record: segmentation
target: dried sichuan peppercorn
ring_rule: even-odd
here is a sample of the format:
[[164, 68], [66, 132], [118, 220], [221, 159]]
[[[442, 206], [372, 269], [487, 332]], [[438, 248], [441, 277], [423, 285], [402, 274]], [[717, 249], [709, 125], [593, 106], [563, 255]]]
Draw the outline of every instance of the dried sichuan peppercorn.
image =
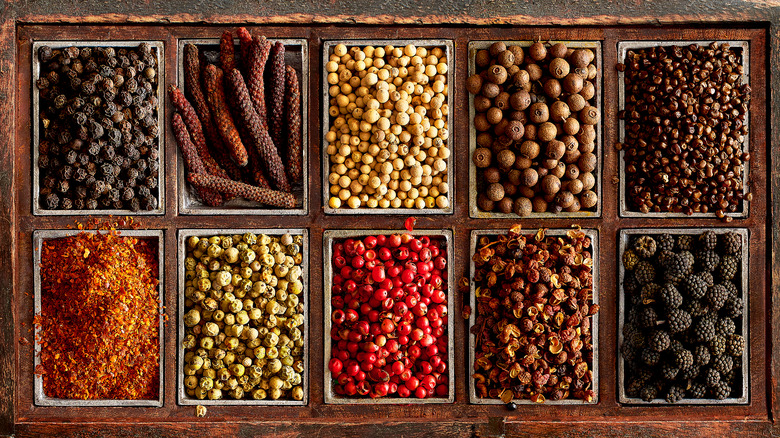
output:
[[160, 316], [158, 282], [158, 255], [155, 243], [149, 240], [123, 236], [112, 230], [107, 232], [85, 233], [44, 241], [41, 250], [41, 311], [34, 319], [37, 329], [36, 340], [41, 346], [40, 363], [35, 372], [42, 377], [44, 394], [50, 398], [133, 400], [159, 398], [159, 332]]

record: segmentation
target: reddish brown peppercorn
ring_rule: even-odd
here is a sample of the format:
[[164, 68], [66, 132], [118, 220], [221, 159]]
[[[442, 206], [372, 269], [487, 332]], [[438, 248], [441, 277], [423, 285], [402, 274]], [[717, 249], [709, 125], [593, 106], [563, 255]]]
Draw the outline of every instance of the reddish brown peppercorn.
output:
[[248, 158], [246, 150], [240, 138], [239, 134], [226, 103], [223, 85], [223, 75], [222, 70], [213, 65], [208, 65], [205, 70], [205, 76], [204, 81], [206, 89], [206, 94], [209, 105], [213, 113], [216, 124], [222, 136], [223, 141], [229, 150], [234, 160], [241, 167], [248, 165]]
[[302, 177], [303, 158], [302, 151], [301, 112], [300, 103], [301, 101], [300, 88], [296, 71], [289, 64], [286, 68], [285, 108], [288, 137], [287, 163], [290, 179], [293, 181], [300, 181]]
[[247, 84], [251, 99], [263, 127], [268, 129], [267, 118], [267, 112], [265, 98], [264, 73], [265, 67], [270, 51], [271, 45], [264, 36], [260, 37], [254, 35], [251, 48], [248, 55], [248, 77]]
[[284, 111], [285, 81], [285, 63], [284, 59], [285, 49], [284, 45], [280, 42], [275, 42], [270, 55], [271, 70], [270, 83], [271, 88], [270, 101], [268, 104], [268, 130], [274, 143], [280, 151], [280, 153], [284, 153]]
[[[207, 172], [194, 144], [190, 140], [190, 135], [187, 130], [185, 123], [179, 113], [174, 113], [172, 123], [173, 131], [181, 152], [184, 159], [185, 167], [188, 173], [205, 173]], [[210, 206], [220, 206], [224, 203], [221, 194], [212, 190], [197, 188], [197, 194], [204, 203]]]
[[289, 193], [266, 189], [261, 188], [238, 182], [205, 174], [190, 174], [188, 180], [195, 186], [216, 190], [225, 193], [262, 203], [271, 206], [286, 208], [294, 208], [296, 203], [295, 196]]
[[224, 31], [220, 41], [220, 63], [224, 71], [230, 71], [236, 67], [235, 56], [235, 50], [233, 37], [231, 31]]

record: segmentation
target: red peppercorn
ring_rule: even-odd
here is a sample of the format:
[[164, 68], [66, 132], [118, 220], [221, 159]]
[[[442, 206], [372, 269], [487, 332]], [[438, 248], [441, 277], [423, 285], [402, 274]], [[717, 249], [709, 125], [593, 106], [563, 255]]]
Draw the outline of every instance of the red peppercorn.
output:
[[329, 363], [328, 367], [332, 374], [339, 374], [341, 371], [343, 367], [342, 361], [337, 358], [332, 358], [329, 362]]

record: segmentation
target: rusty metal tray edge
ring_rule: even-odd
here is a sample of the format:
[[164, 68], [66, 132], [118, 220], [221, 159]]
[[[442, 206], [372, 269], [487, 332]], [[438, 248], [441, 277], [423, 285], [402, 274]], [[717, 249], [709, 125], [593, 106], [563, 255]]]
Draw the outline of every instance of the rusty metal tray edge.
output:
[[[322, 100], [321, 104], [322, 128], [321, 136], [322, 146], [321, 158], [322, 162], [322, 192], [323, 198], [322, 207], [325, 214], [342, 215], [373, 215], [438, 214], [454, 214], [454, 209], [456, 182], [456, 171], [454, 155], [454, 149], [457, 140], [454, 131], [454, 103], [455, 57], [454, 40], [446, 39], [423, 39], [410, 40], [402, 39], [365, 39], [343, 40], [327, 40], [322, 42], [322, 72], [323, 82], [320, 96]], [[330, 160], [327, 154], [327, 144], [325, 138], [330, 128], [330, 117], [328, 110], [329, 98], [325, 70], [332, 47], [342, 43], [349, 45], [403, 45], [412, 44], [425, 47], [444, 47], [448, 62], [447, 83], [448, 98], [446, 104], [450, 105], [450, 113], [447, 117], [447, 128], [450, 134], [446, 143], [451, 155], [447, 159], [447, 180], [449, 187], [447, 195], [449, 203], [447, 208], [426, 208], [420, 209], [410, 208], [371, 208], [363, 207], [355, 209], [342, 207], [337, 209], [332, 208], [327, 204], [330, 197], [328, 176], [330, 172]]]
[[[184, 406], [204, 405], [209, 406], [306, 406], [308, 402], [310, 378], [309, 353], [310, 340], [309, 302], [310, 298], [309, 281], [309, 231], [305, 228], [236, 228], [214, 229], [189, 229], [177, 229], [177, 314], [176, 318], [177, 334], [176, 355], [177, 359], [176, 378], [176, 396], [178, 404]], [[305, 254], [303, 258], [302, 265], [304, 284], [304, 328], [303, 335], [305, 340], [304, 355], [304, 372], [303, 376], [304, 394], [302, 400], [258, 400], [248, 399], [236, 400], [230, 399], [214, 400], [190, 398], [186, 393], [184, 386], [184, 350], [181, 346], [184, 338], [184, 326], [183, 322], [184, 308], [184, 260], [186, 256], [186, 239], [191, 236], [204, 236], [242, 234], [247, 232], [276, 236], [288, 233], [292, 235], [302, 235]]]
[[[164, 181], [165, 169], [164, 137], [165, 139], [164, 104], [165, 100], [160, 87], [165, 84], [164, 42], [157, 40], [153, 41], [141, 40], [108, 40], [104, 41], [84, 40], [62, 40], [56, 41], [42, 40], [33, 42], [31, 47], [32, 71], [32, 114], [31, 123], [33, 130], [32, 145], [32, 170], [33, 174], [32, 189], [32, 203], [33, 215], [38, 216], [108, 215], [137, 215], [141, 216], [156, 215], [161, 215], [165, 213], [165, 185]], [[134, 212], [128, 209], [64, 210], [49, 210], [40, 207], [40, 170], [38, 166], [39, 154], [39, 144], [41, 132], [39, 119], [40, 109], [39, 90], [35, 85], [35, 81], [40, 75], [40, 62], [37, 56], [38, 49], [43, 45], [47, 45], [53, 48], [61, 48], [73, 46], [82, 47], [136, 47], [142, 42], [146, 42], [157, 50], [157, 72], [158, 80], [156, 90], [156, 95], [158, 99], [157, 116], [159, 130], [157, 139], [159, 168], [158, 187], [158, 207], [152, 210]]]
[[[164, 350], [164, 286], [164, 230], [122, 230], [120, 235], [144, 238], [158, 238], [158, 288], [160, 312], [159, 321], [159, 344], [160, 352], [159, 377], [160, 381], [158, 398], [154, 400], [83, 400], [50, 398], [44, 394], [42, 376], [34, 375], [34, 404], [38, 406], [81, 407], [162, 407], [165, 393], [164, 366], [165, 359]], [[76, 235], [81, 232], [95, 233], [95, 230], [34, 230], [33, 235], [34, 293], [34, 313], [38, 315], [41, 311], [41, 283], [40, 274], [41, 252], [43, 241]], [[39, 357], [41, 348], [36, 339], [34, 350], [34, 366], [37, 367], [40, 363]], [[35, 326], [35, 338], [39, 336], [39, 328]]]
[[[750, 42], [746, 40], [737, 41], [733, 40], [722, 40], [694, 41], [686, 40], [682, 41], [668, 40], [633, 40], [629, 41], [618, 41], [617, 56], [618, 62], [622, 62], [625, 58], [627, 51], [631, 49], [648, 48], [673, 45], [708, 44], [714, 41], [720, 43], [727, 43], [733, 48], [740, 48], [742, 52], [742, 59], [744, 71], [743, 82], [749, 85], [750, 71]], [[715, 212], [699, 213], [694, 213], [690, 216], [683, 213], [656, 212], [644, 213], [630, 210], [626, 197], [627, 193], [624, 156], [625, 152], [621, 149], [618, 156], [619, 180], [619, 216], [624, 217], [675, 218], [716, 218]], [[624, 72], [618, 72], [618, 111], [625, 109], [625, 93]], [[726, 213], [726, 215], [737, 219], [748, 218], [750, 202], [745, 199], [742, 203], [742, 212]], [[618, 141], [622, 143], [625, 138], [625, 121], [618, 119]], [[748, 193], [749, 173], [749, 164], [745, 168], [743, 174], [743, 193]], [[743, 139], [743, 151], [750, 151], [750, 131]], [[749, 109], [744, 124], [749, 127]]]
[[[563, 41], [568, 47], [577, 48], [591, 48], [595, 50], [596, 60], [599, 71], [596, 82], [597, 98], [596, 105], [601, 116], [596, 126], [597, 132], [597, 139], [595, 152], [598, 162], [598, 168], [593, 172], [596, 182], [595, 192], [598, 198], [595, 211], [583, 211], [572, 213], [566, 212], [556, 213], [532, 213], [525, 218], [563, 219], [601, 218], [602, 197], [603, 151], [602, 145], [604, 141], [603, 128], [603, 74], [602, 45], [601, 41], [568, 41]], [[513, 213], [482, 212], [477, 205], [477, 183], [476, 168], [471, 157], [476, 149], [476, 130], [473, 123], [475, 112], [473, 101], [473, 95], [468, 94], [469, 134], [469, 217], [477, 219], [487, 218], [500, 219], [517, 219], [521, 217]], [[469, 42], [468, 51], [468, 74], [472, 75], [475, 71], [475, 63], [473, 54], [478, 50], [487, 48], [493, 43], [499, 40], [476, 40]], [[507, 43], [527, 47], [531, 45], [534, 41], [501, 41]], [[557, 39], [549, 42], [559, 42]]]
[[[453, 231], [449, 229], [417, 229], [410, 232], [405, 230], [370, 229], [366, 230], [324, 230], [323, 235], [323, 291], [324, 309], [323, 313], [324, 325], [324, 361], [323, 388], [325, 404], [350, 404], [365, 405], [388, 404], [449, 404], [454, 403], [455, 395], [455, 384], [454, 321], [456, 317], [454, 313], [454, 296], [457, 286], [453, 284], [454, 274], [454, 248]], [[448, 343], [448, 361], [447, 365], [448, 379], [448, 397], [434, 397], [425, 399], [393, 397], [382, 397], [374, 399], [340, 397], [334, 393], [328, 365], [332, 348], [330, 336], [332, 311], [331, 304], [332, 272], [331, 266], [332, 252], [332, 246], [335, 239], [339, 239], [376, 234], [393, 234], [396, 233], [408, 233], [415, 236], [433, 236], [445, 238], [447, 252], [447, 258], [448, 288], [447, 293], [448, 321], [447, 325]]]
[[[469, 382], [469, 400], [470, 404], [487, 405], [498, 405], [505, 404], [499, 399], [481, 398], [476, 395], [475, 385], [470, 373], [473, 368], [475, 345], [476, 340], [474, 334], [470, 330], [475, 323], [476, 317], [476, 310], [475, 287], [472, 280], [475, 270], [474, 263], [470, 256], [475, 253], [478, 236], [491, 235], [497, 235], [507, 232], [501, 229], [489, 230], [472, 230], [470, 239], [469, 302], [472, 309], [468, 324], [469, 347], [467, 368], [469, 375], [466, 376]], [[547, 400], [542, 405], [594, 405], [599, 403], [599, 340], [598, 321], [599, 313], [592, 316], [591, 333], [595, 334], [593, 341], [593, 362], [591, 366], [593, 373], [593, 388], [595, 395], [591, 402], [574, 399], [568, 399], [556, 401]], [[592, 252], [594, 262], [593, 277], [593, 303], [597, 304], [599, 300], [599, 246], [597, 229], [583, 229], [586, 235], [591, 238]], [[546, 229], [545, 234], [554, 236], [563, 235], [570, 230], [562, 228]], [[517, 405], [535, 405], [539, 404], [527, 399], [513, 399]], [[534, 233], [530, 229], [522, 233]]]
[[[620, 259], [628, 244], [628, 240], [632, 235], [643, 234], [655, 235], [665, 233], [676, 235], [695, 234], [701, 229], [695, 228], [633, 228], [619, 230], [618, 249], [618, 282], [616, 291], [618, 296], [618, 350], [616, 355], [618, 384], [617, 393], [617, 399], [618, 403], [630, 405], [669, 405], [664, 399], [656, 399], [650, 402], [646, 402], [639, 398], [627, 397], [625, 390], [625, 377], [624, 362], [619, 349], [623, 342], [623, 335], [625, 298], [622, 286], [625, 274], [625, 270]], [[748, 300], [749, 270], [749, 253], [747, 249], [749, 241], [749, 228], [715, 228], [714, 231], [719, 235], [729, 231], [737, 232], [742, 238], [743, 249], [740, 270], [743, 302], [742, 333], [743, 337], [746, 341], [746, 346], [742, 356], [743, 362], [742, 384], [743, 392], [742, 397], [731, 397], [723, 400], [709, 399], [694, 399], [684, 398], [675, 404], [682, 405], [724, 405], [747, 404], [749, 400], [749, 305]]]
[[[309, 124], [305, 121], [302, 125], [302, 135], [303, 171], [302, 182], [293, 184], [293, 188], [301, 184], [302, 196], [302, 203], [301, 207], [291, 209], [265, 208], [260, 203], [238, 199], [231, 201], [229, 208], [221, 207], [210, 207], [203, 204], [194, 197], [189, 184], [184, 175], [184, 164], [177, 147], [177, 152], [174, 156], [176, 167], [177, 186], [178, 190], [177, 203], [179, 213], [185, 215], [232, 215], [236, 214], [249, 215], [307, 215], [309, 210], [309, 187], [308, 183], [309, 163]], [[300, 84], [301, 88], [301, 111], [303, 120], [309, 120], [309, 84], [310, 74], [309, 69], [308, 40], [304, 38], [284, 38], [280, 39], [268, 38], [272, 42], [280, 42], [287, 46], [300, 46], [301, 50]], [[197, 45], [219, 45], [220, 38], [183, 38], [178, 40], [177, 46], [176, 73], [178, 87], [186, 93], [182, 55], [184, 46], [190, 43]], [[236, 45], [240, 44], [236, 39]]]

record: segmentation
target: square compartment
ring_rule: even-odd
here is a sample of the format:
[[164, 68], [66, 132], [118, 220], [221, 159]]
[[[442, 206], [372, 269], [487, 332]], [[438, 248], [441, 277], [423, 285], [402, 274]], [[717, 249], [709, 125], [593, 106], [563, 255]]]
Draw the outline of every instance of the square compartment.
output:
[[[626, 374], [623, 357], [619, 350], [624, 341], [623, 330], [627, 303], [623, 287], [625, 275], [625, 269], [621, 258], [628, 245], [631, 237], [646, 234], [652, 237], [667, 233], [673, 236], [684, 235], [698, 236], [705, 230], [701, 229], [669, 228], [659, 228], [655, 229], [623, 229], [619, 231], [618, 248], [618, 326], [617, 330], [618, 338], [618, 402], [624, 404], [672, 406], [660, 397], [650, 402], [646, 402], [639, 398], [629, 397], [626, 393]], [[737, 397], [731, 396], [723, 400], [711, 399], [699, 399], [683, 398], [674, 405], [724, 405], [747, 404], [749, 400], [749, 331], [748, 284], [749, 252], [748, 248], [749, 238], [749, 231], [745, 228], [714, 228], [715, 233], [719, 235], [732, 231], [741, 236], [742, 240], [741, 262], [739, 266], [739, 284], [741, 288], [743, 303], [742, 323], [737, 326], [745, 340], [745, 347], [742, 357], [742, 395]]]
[[[158, 286], [160, 313], [159, 324], [160, 363], [159, 368], [159, 394], [157, 399], [149, 400], [110, 400], [106, 399], [88, 400], [52, 398], [45, 395], [42, 376], [34, 374], [34, 402], [36, 406], [99, 407], [162, 407], [164, 396], [164, 310], [164, 263], [160, 262], [164, 259], [164, 234], [162, 230], [121, 230], [119, 235], [136, 237], [140, 239], [157, 240], [158, 244]], [[35, 314], [40, 314], [42, 305], [41, 298], [41, 268], [42, 246], [44, 241], [77, 235], [82, 232], [95, 234], [96, 230], [37, 230], [33, 232], [34, 294], [34, 308]], [[37, 367], [40, 363], [41, 345], [35, 340], [35, 359], [34, 366]], [[35, 331], [35, 337], [39, 337], [40, 331], [37, 325]]]
[[[188, 406], [202, 405], [209, 406], [220, 406], [243, 405], [305, 406], [308, 404], [310, 367], [309, 363], [309, 298], [309, 252], [308, 229], [247, 229], [178, 229], [177, 247], [178, 255], [177, 312], [177, 342], [176, 346], [177, 358], [176, 378], [177, 386], [177, 400], [179, 405]], [[185, 336], [185, 328], [183, 319], [185, 312], [184, 298], [185, 280], [185, 269], [184, 262], [187, 255], [187, 238], [192, 236], [207, 237], [218, 235], [228, 235], [243, 234], [248, 232], [273, 236], [280, 236], [286, 233], [303, 236], [303, 244], [301, 250], [303, 256], [301, 265], [304, 290], [301, 294], [304, 310], [304, 325], [302, 331], [304, 339], [304, 372], [302, 376], [302, 385], [304, 389], [303, 399], [299, 401], [282, 399], [275, 400], [233, 399], [225, 398], [218, 400], [200, 399], [188, 397], [184, 384], [184, 363], [185, 349], [181, 347]]]
[[[328, 214], [342, 215], [356, 214], [360, 215], [415, 214], [452, 214], [455, 197], [456, 174], [454, 154], [457, 145], [453, 119], [456, 117], [456, 103], [453, 99], [455, 63], [455, 55], [454, 44], [453, 40], [427, 39], [403, 40], [378, 40], [357, 39], [353, 40], [341, 40], [323, 41], [322, 66], [322, 88], [321, 92], [322, 106], [322, 178], [323, 210]], [[364, 47], [368, 45], [382, 47], [389, 45], [401, 47], [411, 44], [419, 47], [443, 49], [447, 60], [447, 99], [446, 103], [449, 107], [446, 128], [450, 133], [445, 145], [450, 149], [450, 156], [446, 159], [448, 188], [447, 197], [449, 204], [446, 208], [374, 208], [362, 207], [354, 209], [344, 206], [334, 209], [329, 206], [328, 201], [331, 197], [328, 177], [330, 173], [330, 158], [327, 153], [327, 145], [326, 136], [331, 126], [331, 118], [328, 111], [330, 99], [328, 82], [325, 67], [334, 48], [340, 44], [344, 44], [348, 47]]]
[[[749, 41], [679, 41], [669, 40], [665, 41], [626, 41], [618, 42], [617, 51], [617, 62], [624, 63], [628, 50], [647, 49], [655, 47], [666, 47], [677, 45], [682, 47], [692, 44], [707, 45], [713, 42], [726, 43], [741, 53], [744, 72], [742, 80], [744, 84], [749, 84], [750, 72], [750, 58]], [[715, 210], [704, 213], [694, 213], [690, 216], [684, 213], [664, 212], [654, 212], [644, 213], [631, 209], [627, 197], [625, 154], [625, 147], [619, 151], [618, 163], [619, 171], [619, 212], [621, 217], [678, 218], [716, 218]], [[625, 107], [626, 92], [624, 79], [626, 73], [618, 71], [618, 111], [623, 111]], [[726, 215], [737, 219], [748, 217], [749, 201], [742, 200], [742, 210], [734, 213], [726, 213]], [[749, 177], [750, 161], [743, 168], [742, 180], [743, 184], [743, 193], [747, 194], [749, 190]], [[625, 143], [625, 120], [618, 118], [618, 142]], [[749, 133], [743, 139], [743, 151], [750, 152]], [[745, 116], [744, 126], [749, 126], [749, 109]]]
[[[569, 48], [585, 48], [593, 50], [595, 57], [593, 61], [599, 70], [594, 82], [596, 91], [594, 106], [598, 109], [601, 116], [595, 126], [596, 132], [595, 148], [593, 152], [597, 159], [597, 166], [593, 173], [596, 183], [592, 190], [597, 194], [598, 200], [594, 211], [565, 212], [557, 213], [545, 212], [541, 213], [533, 212], [526, 218], [547, 218], [551, 219], [580, 218], [596, 218], [601, 217], [602, 196], [603, 136], [603, 113], [602, 96], [603, 90], [602, 83], [604, 63], [602, 61], [602, 52], [601, 41], [565, 41], [549, 40], [551, 44], [562, 42]], [[478, 186], [477, 169], [472, 158], [474, 152], [477, 148], [477, 132], [473, 123], [476, 113], [474, 106], [474, 96], [466, 91], [468, 97], [469, 135], [469, 217], [477, 219], [485, 218], [506, 219], [517, 219], [521, 217], [513, 213], [488, 212], [480, 210], [477, 204]], [[476, 71], [475, 57], [478, 50], [487, 49], [499, 39], [488, 41], [470, 41], [468, 48], [468, 76], [474, 75]], [[515, 45], [525, 48], [530, 47], [535, 41], [501, 41], [508, 45]]]
[[[49, 216], [94, 215], [160, 215], [165, 213], [165, 150], [164, 143], [166, 123], [164, 121], [163, 112], [165, 99], [160, 88], [165, 82], [164, 44], [160, 41], [146, 41], [142, 40], [134, 41], [71, 41], [37, 41], [32, 43], [32, 101], [33, 111], [32, 124], [33, 132], [32, 145], [33, 193], [32, 206], [34, 215]], [[146, 42], [156, 51], [157, 67], [157, 84], [156, 95], [158, 99], [157, 112], [156, 116], [159, 129], [157, 141], [158, 150], [159, 172], [157, 194], [158, 204], [157, 208], [149, 211], [141, 210], [134, 212], [128, 209], [62, 210], [51, 210], [40, 207], [40, 190], [41, 188], [39, 162], [39, 142], [43, 135], [40, 119], [40, 93], [38, 88], [35, 84], [40, 75], [41, 63], [38, 57], [38, 49], [43, 46], [48, 46], [54, 49], [60, 49], [73, 46], [81, 48], [88, 47], [136, 48], [141, 42]]]
[[[285, 64], [293, 67], [298, 74], [301, 96], [303, 174], [300, 182], [291, 184], [293, 193], [300, 204], [292, 209], [283, 209], [275, 207], [266, 207], [259, 203], [241, 198], [236, 198], [219, 207], [211, 207], [202, 203], [193, 192], [193, 187], [186, 180], [183, 160], [177, 151], [176, 160], [178, 195], [178, 207], [180, 214], [239, 215], [308, 215], [309, 197], [309, 68], [308, 41], [305, 39], [282, 39], [268, 38], [269, 43], [280, 42], [285, 45]], [[197, 46], [201, 55], [205, 56], [206, 62], [215, 63], [218, 59], [220, 38], [199, 38], [195, 39], [179, 39], [177, 49], [178, 87], [187, 95], [186, 84], [184, 78], [184, 46], [189, 43]], [[240, 60], [240, 51], [236, 49], [236, 59]], [[240, 44], [237, 38], [234, 43], [238, 49]], [[257, 30], [258, 34], [263, 33]]]
[[[478, 241], [481, 236], [495, 236], [506, 234], [506, 230], [472, 230], [470, 240], [469, 303], [472, 310], [469, 319], [468, 331], [469, 341], [469, 360], [467, 368], [469, 399], [470, 404], [491, 405], [501, 405], [505, 404], [500, 399], [482, 398], [477, 395], [474, 379], [472, 378], [476, 337], [470, 330], [476, 322], [477, 307], [476, 302], [474, 277], [475, 267], [472, 257], [476, 250]], [[595, 396], [590, 403], [579, 399], [547, 400], [541, 404], [546, 405], [594, 405], [599, 403], [599, 335], [598, 326], [599, 312], [592, 316], [591, 325], [593, 357], [593, 363], [589, 364], [593, 374], [592, 388]], [[594, 229], [583, 229], [585, 235], [591, 239], [591, 251], [593, 259], [593, 266], [592, 271], [593, 281], [592, 304], [599, 304], [599, 258], [598, 231]], [[565, 236], [569, 229], [545, 229], [545, 236]], [[539, 405], [528, 399], [512, 399], [516, 404], [521, 405]], [[527, 230], [520, 233], [526, 235], [534, 235], [536, 231]]]
[[[454, 274], [453, 234], [451, 230], [434, 230], [420, 229], [409, 232], [405, 230], [327, 230], [323, 231], [323, 256], [324, 328], [323, 332], [326, 338], [324, 344], [324, 396], [326, 404], [350, 404], [365, 405], [388, 404], [435, 404], [453, 403], [455, 391], [455, 356], [454, 352], [455, 342], [454, 321], [457, 316], [454, 312], [454, 296], [457, 286], [453, 284]], [[331, 306], [331, 298], [333, 271], [332, 261], [333, 247], [334, 243], [350, 238], [355, 238], [381, 234], [388, 235], [406, 233], [416, 236], [427, 236], [441, 239], [445, 242], [447, 251], [447, 271], [448, 281], [447, 298], [448, 317], [447, 326], [448, 346], [447, 367], [449, 391], [447, 397], [434, 397], [423, 399], [419, 399], [413, 396], [405, 398], [394, 396], [379, 397], [374, 399], [366, 397], [345, 397], [335, 394], [333, 387], [333, 381], [328, 365], [332, 352], [332, 343], [330, 337], [330, 333], [332, 326], [331, 315], [333, 310]]]

